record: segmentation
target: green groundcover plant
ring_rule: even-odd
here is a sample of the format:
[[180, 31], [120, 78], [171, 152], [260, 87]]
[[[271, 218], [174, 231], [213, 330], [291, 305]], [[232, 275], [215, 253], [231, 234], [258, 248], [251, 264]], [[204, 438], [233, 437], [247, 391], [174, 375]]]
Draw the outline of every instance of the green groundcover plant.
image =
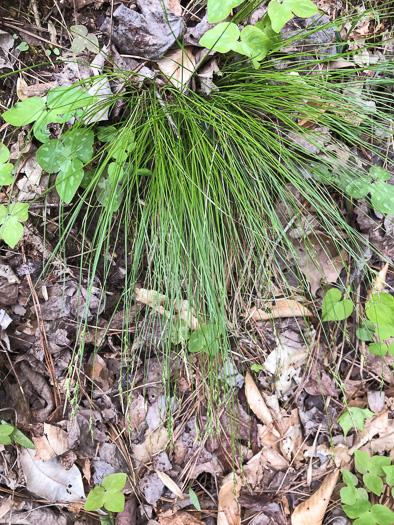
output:
[[[370, 492], [379, 497], [382, 493], [385, 486], [394, 486], [394, 467], [391, 463], [391, 458], [377, 455], [370, 457], [365, 452], [357, 450], [355, 453], [355, 467], [357, 471], [362, 477], [362, 482], [365, 487], [357, 487], [359, 479], [345, 468], [342, 473], [343, 481], [346, 485], [340, 492], [343, 509], [348, 517], [355, 520], [353, 525], [392, 525], [394, 522], [394, 512], [384, 505], [378, 504], [371, 504], [369, 497]], [[394, 488], [392, 488], [391, 493], [394, 497]]]
[[[172, 87], [170, 83], [161, 88], [148, 81], [138, 88], [128, 73], [115, 68], [67, 88], [52, 88], [45, 100], [36, 96], [20, 102], [1, 116], [14, 127], [32, 124], [32, 134], [39, 145], [36, 159], [46, 172], [55, 176], [55, 187], [63, 202], [71, 204], [66, 217], [61, 216], [58, 242], [52, 257], [64, 252], [70, 232], [77, 231], [82, 245], [89, 236], [89, 255], [82, 250], [80, 268], [89, 268], [88, 290], [70, 369], [70, 376], [80, 369], [83, 357], [88, 307], [98, 269], [104, 291], [111, 277], [111, 259], [101, 257], [119, 248], [126, 254], [124, 291], [117, 305], [123, 308], [122, 363], [129, 370], [138, 364], [140, 349], [131, 353], [135, 330], [129, 330], [136, 283], [143, 281], [145, 288], [165, 294], [167, 317], [162, 322], [172, 329], [163, 332], [163, 363], [161, 379], [169, 396], [171, 391], [171, 357], [176, 351], [189, 367], [189, 352], [198, 358], [208, 402], [208, 420], [223, 403], [222, 391], [231, 395], [231, 386], [219, 377], [218, 370], [232, 359], [232, 336], [243, 320], [251, 295], [259, 300], [272, 299], [278, 286], [287, 297], [295, 291], [289, 277], [296, 275], [298, 286], [308, 293], [310, 285], [297, 263], [298, 257], [290, 234], [295, 230], [308, 251], [308, 235], [316, 230], [315, 219], [319, 224], [319, 231], [331, 239], [338, 254], [345, 252], [353, 261], [361, 261], [365, 239], [344, 219], [342, 204], [362, 198], [373, 207], [377, 202], [380, 213], [394, 212], [390, 198], [384, 205], [378, 198], [382, 191], [388, 193], [387, 175], [371, 166], [361, 167], [352, 154], [345, 162], [337, 150], [341, 148], [362, 148], [382, 160], [386, 152], [373, 145], [378, 134], [390, 130], [391, 117], [385, 89], [393, 81], [382, 73], [391, 62], [339, 70], [328, 69], [326, 58], [311, 59], [302, 54], [294, 56], [287, 70], [276, 69], [275, 43], [262, 62], [257, 48], [244, 59], [238, 45], [220, 58], [221, 73], [215, 81], [218, 88], [208, 96]], [[19, 237], [28, 207], [21, 210], [16, 203], [4, 208], [1, 235], [13, 247]], [[332, 291], [325, 302], [323, 315], [326, 321], [343, 320], [349, 312], [348, 299]], [[202, 322], [198, 330], [190, 331], [175, 315], [186, 298]], [[108, 127], [93, 124], [94, 116], [117, 105], [122, 108], [119, 118]], [[294, 3], [272, 1], [271, 14], [276, 21], [273, 10], [281, 13], [278, 25], [298, 11]], [[95, 91], [106, 78], [123, 84], [125, 90], [104, 98]], [[321, 142], [319, 133], [302, 125], [301, 120], [324, 127], [338, 146], [335, 151]], [[361, 76], [365, 80], [360, 97], [350, 97], [346, 92]], [[50, 138], [49, 123], [57, 123], [62, 128], [58, 138]], [[148, 330], [153, 318], [146, 307], [141, 330]], [[73, 407], [78, 406], [78, 379], [69, 399]], [[374, 321], [373, 308], [366, 311], [372, 324], [387, 326], [384, 320]], [[313, 153], [293, 136], [320, 148], [319, 153]], [[314, 221], [309, 216], [306, 203], [313, 203]], [[360, 102], [360, 98], [374, 101], [375, 107]], [[256, 70], [248, 59], [258, 60], [260, 67]], [[226, 12], [235, 6], [227, 1]], [[0, 159], [7, 165], [6, 153]], [[366, 42], [366, 48], [378, 45]]]
[[4, 445], [8, 445], [12, 443], [12, 441], [26, 448], [33, 449], [35, 448], [34, 443], [18, 429], [14, 426], [9, 424], [2, 419], [0, 426], [0, 444]]
[[89, 493], [84, 506], [85, 510], [90, 511], [94, 511], [103, 508], [110, 512], [121, 512], [124, 510], [125, 502], [125, 496], [121, 491], [125, 486], [127, 478], [126, 473], [116, 473], [107, 476], [103, 479], [101, 487], [100, 485], [95, 486]]

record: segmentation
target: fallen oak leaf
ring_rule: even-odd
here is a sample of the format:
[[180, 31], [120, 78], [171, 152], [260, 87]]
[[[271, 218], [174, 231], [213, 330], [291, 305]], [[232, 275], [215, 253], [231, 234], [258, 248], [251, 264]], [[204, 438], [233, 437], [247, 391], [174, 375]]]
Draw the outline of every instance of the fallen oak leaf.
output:
[[253, 307], [249, 312], [248, 318], [258, 321], [264, 321], [278, 318], [299, 317], [313, 317], [313, 313], [300, 303], [294, 300], [282, 298], [277, 300], [275, 303], [269, 306], [267, 311]]
[[331, 496], [339, 477], [340, 469], [338, 468], [329, 476], [325, 479], [317, 491], [306, 500], [296, 507], [292, 515], [291, 520], [291, 525], [321, 525]]

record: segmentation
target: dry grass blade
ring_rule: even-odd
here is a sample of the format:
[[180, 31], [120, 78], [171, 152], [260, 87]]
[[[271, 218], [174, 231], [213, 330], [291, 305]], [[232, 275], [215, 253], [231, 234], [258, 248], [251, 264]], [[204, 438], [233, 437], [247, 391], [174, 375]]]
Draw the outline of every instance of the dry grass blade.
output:
[[331, 496], [339, 477], [340, 469], [336, 469], [332, 474], [325, 479], [317, 491], [313, 495], [296, 507], [291, 518], [292, 525], [321, 525]]

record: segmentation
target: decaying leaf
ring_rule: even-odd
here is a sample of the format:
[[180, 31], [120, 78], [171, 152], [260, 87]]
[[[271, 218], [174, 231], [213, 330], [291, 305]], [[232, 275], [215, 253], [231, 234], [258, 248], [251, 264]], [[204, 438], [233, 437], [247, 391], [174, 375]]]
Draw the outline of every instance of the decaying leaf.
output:
[[56, 82], [40, 83], [28, 86], [26, 82], [23, 78], [18, 78], [17, 83], [17, 88], [16, 90], [18, 98], [22, 101], [28, 98], [36, 96], [40, 96], [41, 97], [47, 93], [48, 91], [56, 86]]
[[345, 254], [343, 250], [341, 254], [338, 254], [336, 246], [328, 236], [323, 234], [317, 235], [309, 235], [304, 239], [294, 242], [294, 246], [297, 256], [297, 264], [308, 280], [310, 284], [312, 294], [315, 295], [320, 285], [322, 280], [329, 283], [336, 282], [343, 267]]
[[200, 520], [200, 513], [191, 513], [184, 511], [179, 511], [169, 517], [165, 516], [159, 517], [159, 521], [160, 525], [204, 525], [204, 522]]
[[299, 317], [313, 317], [313, 313], [300, 303], [294, 300], [291, 300], [284, 298], [278, 300], [273, 304], [267, 305], [266, 310], [254, 308], [248, 311], [248, 318], [258, 321], [264, 321], [277, 318]]
[[354, 454], [354, 452], [360, 448], [373, 438], [374, 436], [387, 433], [388, 429], [388, 409], [384, 409], [381, 413], [365, 421], [365, 433], [358, 433], [356, 442], [353, 446], [349, 451], [350, 454]]
[[133, 456], [132, 456], [135, 461], [137, 468], [141, 467], [150, 461], [153, 455], [158, 452], [165, 448], [168, 438], [168, 433], [166, 429], [162, 428], [153, 433], [148, 432], [143, 443], [135, 445], [132, 448]]
[[340, 469], [336, 469], [332, 474], [325, 479], [317, 491], [313, 495], [296, 507], [292, 515], [291, 520], [292, 525], [321, 525], [328, 505], [339, 476]]
[[20, 450], [20, 462], [26, 482], [26, 488], [33, 493], [52, 502], [66, 501], [67, 502], [79, 502], [83, 500], [85, 496], [81, 473], [75, 464], [68, 471], [63, 467], [58, 459], [54, 458], [46, 462], [35, 460], [35, 451], [22, 448]]
[[164, 308], [164, 304], [168, 303], [167, 296], [159, 293], [155, 291], [141, 288], [136, 288], [136, 300], [144, 304], [149, 306], [160, 314], [175, 321], [178, 319], [182, 319], [186, 322], [189, 329], [196, 330], [200, 328], [204, 324], [198, 319], [197, 315], [192, 306], [190, 306], [187, 300], [183, 300], [178, 305], [175, 301], [174, 310], [177, 315], [172, 315], [169, 310]]
[[240, 507], [237, 501], [240, 491], [242, 485], [241, 478], [236, 475], [231, 473], [226, 477], [222, 486], [219, 492], [219, 501], [217, 525], [241, 525]]
[[176, 49], [170, 52], [164, 57], [157, 62], [159, 68], [171, 84], [178, 89], [183, 90], [188, 83], [194, 71], [195, 65], [195, 59], [192, 53], [193, 49], [192, 47], [186, 47], [183, 49]]
[[275, 383], [277, 393], [279, 397], [282, 397], [290, 391], [292, 387], [292, 379], [299, 375], [301, 371], [301, 366], [306, 363], [308, 356], [308, 352], [305, 347], [297, 348], [292, 347], [285, 344], [281, 343], [270, 353], [264, 364], [265, 370], [274, 376], [276, 380]]
[[245, 392], [248, 403], [250, 408], [253, 412], [264, 424], [270, 428], [272, 433], [278, 437], [280, 436], [279, 432], [274, 428], [274, 423], [273, 418], [259, 390], [252, 377], [251, 373], [248, 370], [245, 377]]
[[367, 301], [371, 299], [372, 294], [375, 294], [381, 292], [384, 287], [388, 269], [389, 267], [389, 263], [387, 262], [377, 275], [373, 283], [371, 288], [368, 292], [367, 297]]

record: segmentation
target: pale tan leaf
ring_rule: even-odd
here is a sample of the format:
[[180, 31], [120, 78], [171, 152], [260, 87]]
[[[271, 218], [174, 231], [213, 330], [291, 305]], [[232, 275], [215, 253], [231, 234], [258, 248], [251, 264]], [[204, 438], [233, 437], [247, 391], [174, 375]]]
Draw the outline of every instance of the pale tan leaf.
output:
[[[196, 512], [191, 513], [184, 511], [179, 511], [169, 517], [163, 516], [159, 516], [159, 521], [160, 525], [204, 525], [204, 522], [197, 518], [201, 517], [199, 513], [194, 513]], [[149, 521], [148, 524], [149, 525]]]
[[54, 425], [49, 425], [51, 424], [44, 423], [44, 433], [50, 445], [54, 451], [58, 456], [63, 454], [69, 450], [68, 441], [68, 434], [62, 429]]
[[180, 0], [168, 0], [168, 8], [174, 15], [178, 16], [182, 16], [182, 8], [180, 2]]
[[184, 497], [183, 493], [174, 480], [173, 480], [164, 472], [157, 470], [155, 470], [156, 473], [161, 480], [164, 485], [170, 490], [180, 499], [184, 499]]
[[248, 318], [258, 321], [263, 321], [277, 318], [300, 317], [313, 317], [313, 313], [300, 303], [296, 301], [282, 298], [277, 300], [275, 303], [268, 306], [266, 311], [262, 309], [252, 308], [248, 313]]
[[162, 428], [152, 433], [148, 432], [143, 443], [132, 446], [132, 455], [135, 460], [137, 467], [139, 468], [143, 466], [150, 461], [153, 455], [165, 448], [168, 438], [168, 433], [166, 429]]
[[367, 301], [371, 299], [372, 294], [375, 294], [381, 292], [384, 287], [388, 269], [389, 267], [389, 263], [387, 262], [377, 275], [373, 283], [371, 288], [368, 292], [367, 297]]
[[192, 53], [193, 49], [192, 47], [186, 47], [183, 49], [176, 49], [170, 52], [164, 57], [157, 62], [159, 68], [173, 86], [181, 90], [187, 85], [194, 72], [195, 64], [195, 59]]
[[51, 89], [56, 86], [55, 82], [44, 83], [40, 83], [29, 86], [26, 83], [23, 78], [18, 78], [17, 83], [17, 94], [18, 98], [22, 101], [28, 98], [35, 96], [41, 96], [47, 93]]
[[46, 437], [44, 436], [37, 437], [32, 437], [32, 440], [35, 446], [35, 451], [36, 453], [34, 459], [36, 460], [40, 460], [44, 462], [48, 461], [56, 457], [56, 453], [50, 445]]
[[149, 306], [154, 307], [162, 306], [167, 299], [167, 295], [159, 294], [157, 291], [140, 288], [136, 288], [135, 292], [136, 296], [136, 300], [145, 304]]
[[248, 403], [250, 408], [253, 412], [264, 424], [272, 429], [272, 433], [278, 437], [280, 436], [279, 432], [273, 427], [273, 418], [260, 392], [251, 375], [250, 371], [247, 370], [245, 378], [245, 392]]
[[384, 434], [388, 431], [388, 409], [384, 409], [381, 413], [376, 415], [372, 418], [365, 420], [365, 429], [364, 433], [357, 434], [357, 439], [354, 445], [349, 451], [350, 454], [352, 454], [364, 445], [374, 437], [374, 436]]
[[219, 492], [219, 501], [217, 525], [241, 525], [240, 507], [237, 501], [242, 484], [239, 476], [231, 474], [225, 478], [224, 483]]
[[321, 525], [328, 505], [339, 476], [340, 469], [336, 469], [332, 474], [325, 479], [317, 491], [313, 495], [296, 507], [292, 515], [291, 520], [292, 525]]

